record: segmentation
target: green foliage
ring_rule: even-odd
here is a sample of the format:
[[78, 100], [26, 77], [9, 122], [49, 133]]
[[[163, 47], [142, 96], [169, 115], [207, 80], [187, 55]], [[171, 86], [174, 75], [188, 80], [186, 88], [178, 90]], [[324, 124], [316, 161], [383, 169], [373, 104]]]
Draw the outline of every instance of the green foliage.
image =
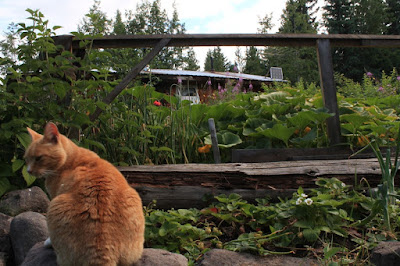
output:
[[265, 64], [261, 58], [260, 51], [257, 50], [257, 48], [252, 46], [253, 47], [249, 47], [246, 51], [245, 64], [243, 72], [244, 73], [256, 75], [264, 76], [267, 74], [267, 70]]
[[[113, 114], [106, 112], [100, 118], [98, 126], [92, 132], [88, 132], [88, 138], [98, 143], [103, 143], [105, 148], [93, 146], [90, 142], [85, 141], [84, 144], [97, 150], [100, 155], [117, 164], [121, 165], [185, 163], [202, 160], [207, 160], [207, 155], [200, 154], [193, 148], [203, 145], [202, 137], [206, 135], [204, 105], [182, 105], [177, 98], [160, 93], [155, 91], [154, 87], [137, 85], [124, 91], [120, 97], [121, 101], [112, 105]], [[169, 107], [162, 105], [158, 106], [153, 103], [161, 101], [169, 101]]]
[[[166, 10], [161, 8], [161, 0], [151, 1], [145, 0], [138, 4], [135, 10], [129, 10], [127, 13], [126, 30], [126, 34], [184, 34], [186, 31], [184, 23], [180, 22], [177, 11], [175, 6], [173, 6], [173, 14], [172, 18], [169, 18]], [[154, 58], [150, 64], [150, 68], [174, 69], [181, 68], [191, 70], [195, 70], [199, 69], [198, 63], [193, 48], [173, 47], [166, 47]], [[136, 51], [141, 59], [150, 50], [146, 48], [147, 49], [137, 49]], [[137, 62], [131, 62], [131, 67]]]
[[[396, 30], [398, 23], [398, 14], [399, 6], [392, 1], [374, 0], [329, 0], [324, 7], [324, 18], [327, 31], [331, 34], [375, 34], [379, 35], [386, 34], [397, 34]], [[377, 76], [384, 71], [387, 73], [391, 71], [393, 67], [399, 68], [399, 58], [400, 54], [397, 49], [373, 48], [368, 49], [342, 48], [337, 47], [333, 53], [333, 61], [335, 70], [349, 78], [361, 83], [366, 72], [370, 72]]]
[[[272, 202], [267, 199], [257, 199], [255, 203], [249, 203], [236, 194], [215, 196], [216, 202], [201, 210], [193, 209], [184, 209], [163, 211], [154, 209], [154, 206], [146, 209], [146, 247], [160, 247], [183, 254], [193, 261], [198, 260], [202, 254], [211, 248], [222, 248], [234, 251], [249, 252], [262, 255], [293, 253], [297, 255], [305, 256], [307, 252], [320, 257], [323, 262], [363, 263], [367, 258], [368, 250], [372, 249], [380, 240], [390, 239], [390, 235], [385, 235], [385, 228], [380, 225], [379, 220], [372, 221], [368, 226], [374, 227], [373, 231], [364, 224], [353, 222], [361, 220], [368, 216], [372, 199], [351, 189], [338, 179], [334, 178], [321, 178], [316, 181], [317, 187], [307, 193], [300, 187], [291, 199], [282, 199], [278, 202]], [[396, 204], [394, 211], [398, 214], [399, 208]], [[347, 254], [346, 259], [341, 254]], [[360, 245], [359, 249], [353, 246]]]
[[[8, 68], [0, 90], [2, 95], [1, 101], [0, 130], [0, 141], [2, 148], [0, 156], [1, 168], [1, 176], [8, 178], [9, 182], [5, 187], [10, 189], [16, 186], [31, 185], [35, 179], [27, 173], [23, 166], [22, 159], [23, 152], [29, 143], [30, 138], [26, 131], [27, 126], [37, 129], [37, 125], [43, 125], [47, 120], [59, 121], [64, 126], [73, 127], [80, 127], [75, 122], [80, 113], [81, 102], [78, 96], [73, 103], [67, 95], [73, 81], [70, 76], [76, 68], [73, 64], [74, 60], [71, 54], [67, 52], [62, 52], [55, 46], [52, 38], [59, 27], [49, 28], [43, 14], [37, 10], [26, 9], [30, 16], [31, 26], [24, 23], [18, 24], [17, 31], [20, 41], [15, 55], [9, 54], [8, 61], [4, 62]], [[82, 92], [84, 88], [80, 87], [75, 83], [72, 87], [77, 91]], [[23, 175], [23, 180], [17, 177]], [[2, 192], [8, 190], [2, 188]]]
[[100, 0], [94, 0], [93, 2], [93, 6], [90, 8], [89, 13], [85, 14], [85, 18], [83, 18], [82, 23], [83, 24], [78, 26], [78, 31], [86, 34], [91, 35], [106, 34], [109, 30], [111, 22], [112, 21], [108, 20], [106, 15], [100, 8]]
[[400, 198], [397, 194], [395, 190], [395, 178], [400, 165], [399, 159], [400, 147], [400, 128], [397, 137], [397, 142], [395, 155], [394, 162], [392, 162], [392, 155], [389, 147], [386, 152], [386, 155], [383, 155], [376, 141], [368, 142], [366, 148], [370, 147], [373, 151], [379, 162], [382, 175], [382, 179], [381, 184], [378, 185], [378, 197], [374, 202], [373, 206], [371, 210], [371, 214], [359, 223], [364, 224], [374, 218], [378, 213], [383, 212], [383, 218], [387, 231], [391, 231], [390, 212], [390, 204], [395, 204], [395, 197]]
[[[88, 36], [75, 32], [76, 38], [81, 39], [81, 47], [89, 47], [85, 58], [77, 58], [69, 52], [55, 46], [52, 37], [57, 26], [49, 29], [42, 13], [38, 11], [28, 9], [32, 25], [19, 24], [17, 30], [21, 40], [15, 57], [11, 53], [7, 60], [1, 61], [3, 69], [8, 66], [8, 71], [1, 85], [1, 114], [0, 143], [3, 148], [0, 154], [0, 165], [1, 177], [6, 177], [8, 182], [2, 179], [0, 192], [3, 193], [16, 187], [31, 186], [35, 181], [35, 177], [29, 175], [23, 165], [23, 153], [31, 139], [26, 131], [26, 126], [40, 132], [47, 121], [57, 122], [61, 132], [83, 146], [96, 151], [103, 157], [119, 165], [153, 163], [185, 163], [195, 161], [207, 161], [211, 157], [207, 154], [199, 154], [194, 147], [203, 145], [204, 132], [201, 124], [203, 120], [202, 106], [190, 106], [179, 103], [177, 99], [156, 92], [152, 86], [137, 85], [123, 92], [118, 101], [108, 105], [101, 101], [118, 82], [110, 73], [104, 62], [112, 56], [108, 51], [92, 50]], [[104, 111], [97, 121], [91, 123], [89, 116], [98, 107]], [[163, 100], [171, 107], [155, 106], [152, 102]]]
[[398, 80], [398, 74], [396, 68], [392, 69], [390, 76], [383, 72], [381, 74], [381, 78], [379, 79], [374, 76], [371, 72], [365, 74], [361, 83], [357, 82], [347, 78], [341, 74], [336, 74], [335, 78], [338, 88], [338, 92], [345, 97], [358, 98], [366, 99], [367, 98], [380, 98], [395, 95], [400, 91], [400, 80]]

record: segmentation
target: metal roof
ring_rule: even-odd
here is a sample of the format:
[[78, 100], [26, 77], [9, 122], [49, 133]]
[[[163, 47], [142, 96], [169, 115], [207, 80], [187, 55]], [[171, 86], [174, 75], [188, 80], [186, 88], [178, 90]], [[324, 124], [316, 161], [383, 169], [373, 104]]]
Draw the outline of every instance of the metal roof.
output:
[[144, 74], [151, 74], [160, 75], [175, 76], [180, 77], [178, 76], [206, 77], [210, 78], [233, 79], [237, 79], [250, 80], [264, 82], [275, 82], [273, 81], [282, 82], [286, 80], [280, 79], [273, 79], [269, 77], [254, 75], [241, 73], [227, 72], [219, 72], [197, 71], [183, 70], [161, 69], [151, 69], [149, 70], [143, 70], [139, 73]]

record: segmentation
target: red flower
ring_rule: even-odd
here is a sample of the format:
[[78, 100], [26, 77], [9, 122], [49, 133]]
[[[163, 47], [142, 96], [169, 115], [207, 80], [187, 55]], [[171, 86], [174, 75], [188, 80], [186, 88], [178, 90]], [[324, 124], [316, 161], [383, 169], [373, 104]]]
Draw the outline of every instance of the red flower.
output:
[[161, 102], [157, 100], [152, 103], [156, 106], [161, 106]]
[[209, 210], [214, 213], [218, 213], [219, 212], [218, 208], [214, 207], [211, 207]]

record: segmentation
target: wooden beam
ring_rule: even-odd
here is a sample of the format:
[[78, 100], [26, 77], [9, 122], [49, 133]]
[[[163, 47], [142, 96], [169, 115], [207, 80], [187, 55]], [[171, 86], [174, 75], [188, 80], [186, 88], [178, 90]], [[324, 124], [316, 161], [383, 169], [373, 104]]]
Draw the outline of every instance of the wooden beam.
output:
[[[138, 63], [125, 77], [103, 100], [104, 103], [108, 104], [112, 102], [128, 85], [140, 72], [148, 64], [149, 64], [154, 57], [169, 43], [170, 39], [166, 38], [167, 39], [161, 39], [147, 55], [143, 58], [141, 62]], [[90, 120], [93, 121], [98, 118], [102, 111], [98, 106], [94, 113], [90, 115]]]
[[73, 35], [58, 35], [60, 36], [55, 36], [51, 38], [54, 40], [54, 44], [57, 46], [58, 45], [62, 46], [65, 51], [66, 51], [72, 52], [73, 36]]
[[[175, 47], [196, 46], [261, 46], [314, 47], [317, 40], [321, 39], [330, 40], [332, 46], [349, 47], [400, 47], [400, 35], [375, 35], [331, 34], [180, 34], [176, 35], [111, 35], [93, 39], [92, 48], [132, 48], [153, 47], [162, 39], [171, 39], [167, 46]], [[73, 49], [81, 49], [79, 46], [80, 39], [73, 39]]]
[[318, 39], [317, 42], [317, 46], [318, 62], [320, 77], [321, 86], [323, 99], [325, 107], [329, 110], [329, 112], [334, 114], [334, 116], [330, 117], [326, 120], [327, 126], [327, 132], [329, 139], [331, 145], [335, 145], [340, 143], [341, 139], [341, 132], [339, 114], [339, 110], [338, 106], [337, 101], [336, 89], [334, 81], [334, 76], [331, 47], [329, 39]]
[[133, 188], [135, 188], [141, 197], [143, 205], [146, 206], [150, 204], [156, 199], [156, 209], [169, 209], [173, 208], [177, 209], [182, 208], [203, 208], [209, 206], [211, 202], [215, 202], [214, 196], [218, 196], [222, 194], [228, 195], [233, 193], [241, 195], [244, 200], [255, 203], [255, 199], [260, 198], [268, 198], [276, 200], [279, 198], [291, 198], [293, 194], [298, 189], [286, 189], [282, 190], [264, 189], [252, 190], [254, 189], [219, 189], [203, 187], [185, 186], [162, 188], [143, 186], [138, 186]]
[[[208, 204], [202, 200], [206, 194], [211, 195], [237, 193], [243, 196], [248, 200], [267, 196], [272, 197], [291, 197], [292, 193], [300, 186], [304, 189], [316, 188], [315, 182], [319, 177], [326, 178], [335, 177], [348, 185], [360, 185], [360, 180], [366, 180], [371, 187], [376, 187], [381, 181], [381, 172], [378, 160], [375, 158], [369, 159], [325, 160], [301, 161], [270, 162], [266, 163], [241, 163], [219, 164], [190, 164], [168, 165], [141, 165], [129, 167], [117, 167], [131, 186], [137, 189], [146, 205], [154, 199], [158, 201], [157, 207], [164, 208], [175, 208], [200, 207]], [[357, 179], [354, 177], [357, 172]]]
[[354, 182], [354, 176], [356, 172], [359, 180], [363, 177], [368, 176], [376, 176], [375, 183], [379, 183], [381, 179], [381, 172], [377, 158], [367, 159], [329, 160], [295, 161], [274, 162], [262, 163], [239, 163], [217, 164], [194, 164], [162, 165], [142, 165], [127, 167], [118, 167], [119, 171], [125, 176], [130, 184], [134, 186], [166, 187], [183, 186], [198, 186], [223, 189], [265, 189], [269, 188], [282, 189], [297, 189], [298, 186], [307, 187], [313, 186], [317, 177], [336, 177], [346, 179], [347, 181]]

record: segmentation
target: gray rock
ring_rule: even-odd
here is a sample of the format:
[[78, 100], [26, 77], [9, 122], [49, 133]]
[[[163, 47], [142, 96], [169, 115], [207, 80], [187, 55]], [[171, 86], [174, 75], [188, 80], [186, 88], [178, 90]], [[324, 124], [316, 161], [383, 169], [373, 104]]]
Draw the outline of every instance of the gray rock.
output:
[[[164, 250], [158, 249], [150, 249], [144, 249], [143, 255], [141, 259], [135, 266], [188, 266], [188, 260], [182, 255], [169, 252]], [[56, 257], [55, 253], [53, 249], [44, 247], [43, 242], [38, 243], [30, 250], [21, 266], [57, 266]]]
[[13, 218], [13, 217], [0, 213], [0, 252], [4, 252], [9, 253], [11, 250], [11, 243], [9, 235], [11, 222]]
[[6, 266], [7, 264], [7, 262], [8, 254], [4, 252], [0, 252], [0, 266]]
[[371, 263], [377, 266], [391, 266], [400, 265], [400, 242], [396, 241], [388, 241], [386, 242], [380, 242], [377, 247], [374, 248], [371, 255]]
[[11, 216], [15, 216], [21, 213], [28, 211], [32, 211], [42, 213], [46, 213], [49, 203], [49, 199], [45, 193], [40, 187], [34, 186], [34, 187], [22, 190], [18, 190], [12, 191], [4, 195], [0, 200], [0, 212]]
[[46, 218], [42, 214], [34, 212], [25, 212], [18, 215], [12, 220], [10, 228], [10, 235], [12, 246], [14, 253], [14, 259], [16, 265], [20, 265], [24, 260], [30, 249], [37, 243], [45, 240], [49, 236], [47, 227]]
[[214, 249], [205, 253], [202, 260], [195, 265], [202, 266], [237, 266], [241, 265], [252, 266], [279, 266], [283, 265], [287, 266], [312, 265], [319, 265], [317, 261], [305, 258], [299, 258], [288, 256], [283, 255], [277, 256], [271, 256], [261, 257], [246, 253], [239, 253], [231, 251], [220, 249]]
[[5, 265], [6, 265], [6, 262], [12, 260], [12, 249], [10, 237], [9, 232], [10, 234], [10, 227], [13, 217], [0, 213], [0, 266]]
[[164, 266], [187, 266], [188, 262], [187, 258], [180, 254], [172, 253], [168, 251], [160, 249], [145, 248], [143, 252], [142, 258], [140, 260], [136, 265], [137, 266], [159, 266], [157, 265]]
[[44, 246], [44, 241], [43, 241], [34, 245], [30, 250], [25, 258], [25, 259], [21, 265], [22, 266], [57, 266], [56, 255], [53, 249], [52, 248], [48, 248]]

